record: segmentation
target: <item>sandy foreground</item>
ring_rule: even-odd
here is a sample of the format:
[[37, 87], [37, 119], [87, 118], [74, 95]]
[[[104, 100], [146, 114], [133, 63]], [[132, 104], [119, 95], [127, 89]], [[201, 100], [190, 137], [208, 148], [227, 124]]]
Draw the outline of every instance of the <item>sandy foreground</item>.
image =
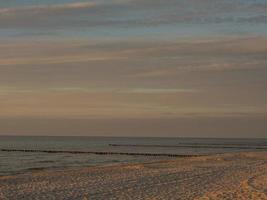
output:
[[226, 154], [189, 158], [179, 158], [174, 160], [140, 164], [81, 168], [61, 170], [45, 170], [14, 176], [0, 177], [0, 200], [7, 200], [38, 199], [48, 200], [52, 199], [59, 200], [63, 199], [74, 200], [85, 200], [97, 199], [101, 200], [116, 199], [126, 200], [130, 199], [137, 200], [145, 199], [147, 200], [166, 199], [193, 199], [197, 200], [226, 199], [230, 200], [239, 199], [267, 200], [267, 152], [251, 152], [247, 153], [240, 153]]

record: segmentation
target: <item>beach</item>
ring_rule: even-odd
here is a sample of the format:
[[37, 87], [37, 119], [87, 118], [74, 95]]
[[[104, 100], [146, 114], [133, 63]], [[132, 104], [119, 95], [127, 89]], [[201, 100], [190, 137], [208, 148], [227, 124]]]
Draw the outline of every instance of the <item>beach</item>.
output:
[[162, 199], [193, 199], [197, 200], [234, 199], [243, 199], [241, 200], [253, 199], [262, 200], [267, 199], [267, 152], [240, 152], [238, 153], [229, 153], [186, 158], [176, 158], [176, 159], [142, 163], [113, 165], [96, 167], [83, 167], [60, 169], [54, 169], [38, 170], [12, 176], [4, 176], [0, 177], [0, 200], [7, 200], [36, 199], [43, 200], [54, 199], [58, 200], [63, 199], [75, 200], [108, 199], [134, 200], [143, 199], [149, 200]]
[[267, 200], [267, 0], [0, 0], [0, 200]]

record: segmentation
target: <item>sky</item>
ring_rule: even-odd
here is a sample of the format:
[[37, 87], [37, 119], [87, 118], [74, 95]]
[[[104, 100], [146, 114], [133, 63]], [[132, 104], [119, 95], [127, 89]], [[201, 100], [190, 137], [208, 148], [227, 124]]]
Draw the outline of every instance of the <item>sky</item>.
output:
[[0, 1], [0, 135], [24, 135], [121, 136], [182, 137], [267, 137], [267, 0], [93, 0], [14, 0]]

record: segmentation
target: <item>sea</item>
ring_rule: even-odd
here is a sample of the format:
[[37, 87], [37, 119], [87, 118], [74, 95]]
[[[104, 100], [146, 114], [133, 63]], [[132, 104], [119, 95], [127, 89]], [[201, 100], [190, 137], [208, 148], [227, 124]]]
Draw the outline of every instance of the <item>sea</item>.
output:
[[[255, 151], [267, 151], [267, 139], [251, 139], [209, 138], [168, 138], [124, 137], [83, 137], [29, 136], [0, 136], [0, 176], [13, 175], [24, 173], [30, 173], [33, 171], [47, 169], [57, 169], [59, 170], [67, 168], [110, 165], [129, 163], [151, 162], [160, 160], [173, 159], [178, 159], [173, 157], [168, 157], [169, 154], [182, 155], [206, 155], [230, 152]], [[75, 152], [109, 152], [130, 153], [130, 155], [103, 154], [79, 153], [68, 153], [68, 151]], [[14, 151], [3, 151], [6, 150], [39, 150], [36, 152]], [[151, 156], [143, 155], [132, 155], [131, 153], [148, 154]], [[52, 151], [64, 151], [57, 153]], [[51, 152], [41, 152], [50, 150]], [[160, 153], [160, 156], [155, 155]]]

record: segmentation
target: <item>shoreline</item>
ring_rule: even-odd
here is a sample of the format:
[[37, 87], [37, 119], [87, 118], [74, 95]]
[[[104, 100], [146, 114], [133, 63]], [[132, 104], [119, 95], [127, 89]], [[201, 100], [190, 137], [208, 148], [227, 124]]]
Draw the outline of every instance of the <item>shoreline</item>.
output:
[[7, 152], [20, 152], [39, 153], [59, 153], [78, 154], [86, 154], [105, 155], [123, 155], [138, 156], [142, 156], [161, 157], [159, 156], [168, 157], [197, 157], [202, 155], [184, 154], [180, 154], [162, 153], [143, 153], [125, 152], [99, 151], [76, 151], [52, 150], [48, 150], [30, 149], [0, 149], [0, 151]]
[[130, 167], [136, 165], [145, 164], [143, 165], [150, 164], [165, 163], [172, 162], [178, 159], [187, 159], [195, 157], [205, 156], [209, 156], [207, 155], [194, 155], [193, 157], [189, 156], [173, 157], [169, 157], [167, 156], [164, 160], [162, 157], [162, 160], [154, 160], [142, 162], [136, 162], [128, 163], [130, 162], [120, 163], [113, 163], [103, 164], [99, 164], [88, 166], [70, 166], [64, 167], [66, 166], [51, 167], [47, 167], [32, 169], [31, 168], [23, 170], [22, 171], [15, 174], [7, 175], [0, 175], [0, 181], [1, 179], [1, 178], [18, 176], [23, 175], [38, 173], [47, 172], [51, 172], [58, 171], [56, 172], [65, 171], [79, 170], [86, 169], [92, 169], [96, 168], [98, 169], [103, 168]]
[[267, 199], [267, 151], [256, 151], [250, 152], [228, 153], [188, 158], [167, 159], [163, 160], [140, 163], [133, 163], [84, 167], [65, 168], [60, 170], [48, 169], [12, 176], [8, 176], [0, 177], [0, 199], [12, 199], [17, 200], [25, 198], [32, 199], [75, 199], [79, 200], [90, 199], [148, 199], [194, 199], [198, 200], [211, 199], [247, 199]]
[[52, 172], [57, 171], [55, 172], [73, 171], [87, 169], [89, 170], [92, 169], [114, 168], [133, 167], [141, 165], [159, 164], [170, 163], [174, 163], [178, 161], [183, 160], [188, 161], [195, 158], [196, 159], [201, 158], [205, 160], [205, 159], [214, 158], [220, 160], [221, 157], [235, 156], [239, 156], [245, 154], [266, 154], [266, 159], [267, 157], [267, 151], [261, 150], [254, 150], [256, 151], [252, 151], [234, 152], [220, 153], [201, 155], [178, 155], [175, 157], [170, 156], [166, 156], [165, 159], [155, 160], [140, 162], [136, 162], [128, 163], [130, 162], [121, 163], [117, 163], [99, 164], [88, 166], [67, 166], [49, 167], [31, 168], [23, 170], [22, 171], [12, 175], [0, 175], [0, 178], [11, 177], [23, 175], [33, 175], [36, 173], [48, 172]]
[[[212, 156], [212, 157], [224, 155], [228, 155], [244, 153], [251, 153], [266, 152], [261, 150], [260, 150], [256, 150], [254, 151], [234, 152], [228, 153], [230, 152], [224, 153], [219, 153], [202, 155], [178, 155], [174, 157], [170, 156], [166, 156], [161, 159], [157, 160], [134, 162], [128, 163], [130, 162], [120, 163], [114, 163], [102, 164], [104, 163], [94, 165], [82, 166], [64, 166], [46, 167], [28, 168], [20, 171], [13, 174], [5, 175], [0, 175], [0, 178], [11, 177], [30, 174], [46, 172], [51, 172], [55, 171], [57, 172], [64, 171], [77, 170], [88, 169], [92, 169], [96, 168], [98, 169], [103, 168], [126, 167], [124, 166], [129, 167], [137, 165], [158, 164], [173, 162], [174, 162], [181, 159], [185, 159], [187, 160], [193, 158], [203, 157], [203, 158]], [[20, 150], [16, 150], [14, 151], [19, 151], [20, 153]], [[3, 150], [1, 149], [0, 149], [1, 152]]]

